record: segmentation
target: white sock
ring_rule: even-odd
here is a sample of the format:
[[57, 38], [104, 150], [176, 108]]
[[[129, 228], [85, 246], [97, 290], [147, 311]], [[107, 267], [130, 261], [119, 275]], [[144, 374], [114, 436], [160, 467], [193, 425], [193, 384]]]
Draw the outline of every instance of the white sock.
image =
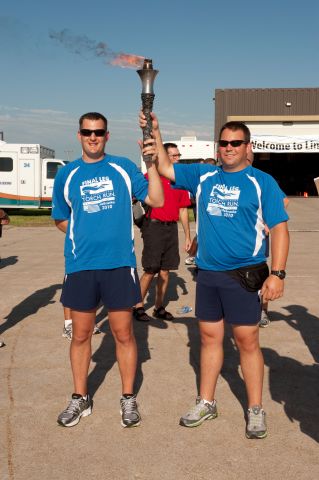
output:
[[70, 325], [72, 325], [72, 319], [68, 319], [64, 321], [64, 326], [67, 327]]
[[214, 404], [215, 400], [211, 401], [205, 400], [207, 399], [202, 399], [204, 402], [209, 404], [212, 405]]

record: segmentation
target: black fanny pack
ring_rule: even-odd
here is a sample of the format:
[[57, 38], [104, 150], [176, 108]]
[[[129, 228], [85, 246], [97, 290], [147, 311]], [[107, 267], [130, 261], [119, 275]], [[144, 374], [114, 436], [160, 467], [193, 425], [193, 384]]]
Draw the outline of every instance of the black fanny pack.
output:
[[240, 283], [243, 288], [250, 292], [255, 292], [261, 289], [264, 282], [269, 275], [269, 269], [267, 263], [264, 262], [259, 264], [249, 266], [241, 267], [237, 269], [228, 271], [225, 272]]

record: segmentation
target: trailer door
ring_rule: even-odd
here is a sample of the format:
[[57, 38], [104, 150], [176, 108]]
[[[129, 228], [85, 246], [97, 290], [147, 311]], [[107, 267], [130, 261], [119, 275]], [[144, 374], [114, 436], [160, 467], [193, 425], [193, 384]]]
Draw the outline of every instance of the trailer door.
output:
[[38, 207], [39, 203], [39, 199], [35, 197], [35, 159], [28, 159], [26, 160], [19, 159], [18, 180], [18, 194], [19, 196], [18, 201], [18, 205], [25, 207]]
[[18, 200], [17, 169], [17, 152], [4, 151], [0, 153], [0, 207], [17, 206]]
[[61, 162], [53, 159], [43, 159], [42, 164], [42, 174], [41, 172], [42, 177], [41, 198], [41, 207], [45, 207], [47, 208], [52, 206], [52, 199], [54, 180], [57, 173], [58, 169], [63, 167], [65, 165]]

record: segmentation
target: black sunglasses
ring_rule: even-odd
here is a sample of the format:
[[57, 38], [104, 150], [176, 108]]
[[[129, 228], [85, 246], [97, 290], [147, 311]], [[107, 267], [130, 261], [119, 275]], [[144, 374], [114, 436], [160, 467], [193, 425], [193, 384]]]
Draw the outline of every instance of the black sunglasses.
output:
[[106, 134], [106, 130], [104, 129], [98, 129], [94, 130], [86, 129], [80, 129], [80, 132], [81, 136], [89, 137], [94, 133], [96, 137], [102, 137]]
[[224, 140], [219, 140], [219, 142], [218, 142], [220, 147], [227, 147], [229, 143], [232, 147], [238, 147], [242, 145], [243, 144], [247, 144], [248, 142], [244, 140], [234, 140], [230, 141]]

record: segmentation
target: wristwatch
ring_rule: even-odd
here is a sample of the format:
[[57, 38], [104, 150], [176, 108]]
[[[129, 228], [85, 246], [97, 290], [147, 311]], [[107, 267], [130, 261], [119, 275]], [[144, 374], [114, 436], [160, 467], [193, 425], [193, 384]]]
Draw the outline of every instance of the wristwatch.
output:
[[282, 280], [285, 279], [286, 275], [286, 271], [284, 270], [271, 270], [271, 275], [274, 275], [278, 277]]

